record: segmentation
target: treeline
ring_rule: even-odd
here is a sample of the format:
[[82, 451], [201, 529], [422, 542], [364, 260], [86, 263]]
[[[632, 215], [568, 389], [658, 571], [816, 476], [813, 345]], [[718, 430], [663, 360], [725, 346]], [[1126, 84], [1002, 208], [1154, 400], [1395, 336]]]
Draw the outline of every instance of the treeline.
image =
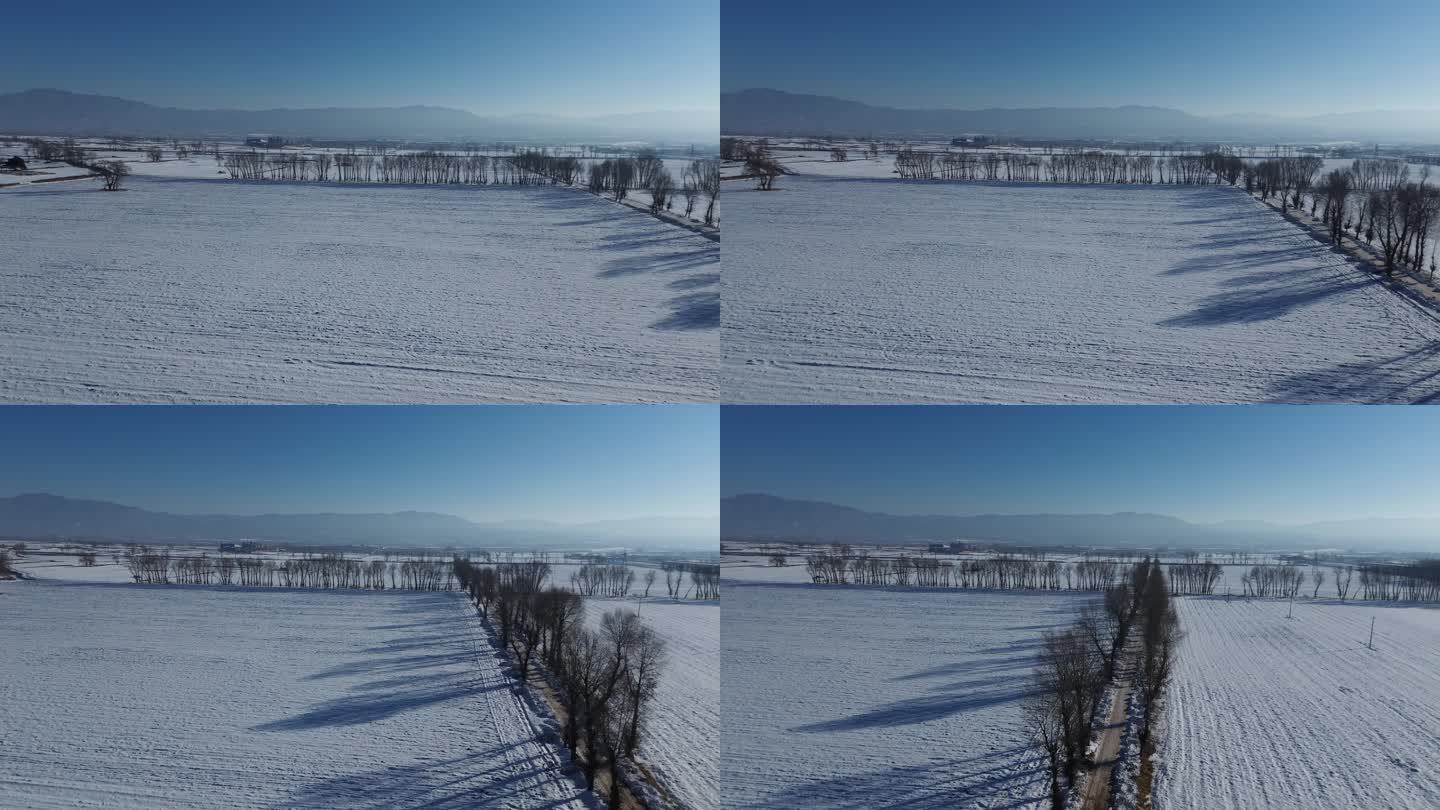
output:
[[92, 160], [90, 153], [80, 146], [72, 139], [56, 142], [36, 138], [25, 141], [32, 156], [40, 160], [64, 162], [68, 165], [92, 172], [101, 178], [103, 189], [112, 191], [120, 189], [124, 178], [131, 173], [128, 164], [118, 160], [98, 161]]
[[[1128, 579], [1107, 588], [1099, 605], [1087, 605], [1069, 628], [1045, 633], [1033, 676], [1033, 689], [1021, 712], [1026, 733], [1045, 758], [1051, 805], [1056, 810], [1063, 808], [1086, 762], [1092, 727], [1099, 711], [1108, 685], [1116, 676], [1133, 677], [1143, 711], [1139, 733], [1143, 749], [1149, 744], [1154, 722], [1161, 710], [1161, 697], [1174, 669], [1175, 650], [1181, 638], [1178, 617], [1170, 600], [1170, 590], [1158, 560], [1145, 560], [1130, 567]], [[1139, 632], [1138, 644], [1130, 643], [1134, 632]]]
[[[1060, 590], [1102, 591], [1114, 586], [1124, 574], [1125, 566], [1118, 561], [1085, 559], [1074, 562], [1040, 559], [1038, 555], [1002, 555], [953, 561], [904, 555], [883, 557], [842, 550], [823, 550], [806, 556], [806, 570], [816, 584], [846, 584], [993, 589]], [[1172, 576], [1177, 575], [1178, 593], [1211, 594], [1220, 577], [1221, 566], [1208, 563], [1180, 563], [1171, 566]]]
[[643, 150], [634, 157], [618, 157], [585, 163], [576, 157], [554, 155], [543, 149], [493, 156], [432, 151], [397, 154], [346, 153], [342, 154], [245, 151], [215, 153], [231, 179], [254, 181], [369, 183], [436, 185], [521, 185], [556, 184], [576, 187], [583, 180], [585, 190], [623, 202], [631, 191], [645, 191], [651, 196], [650, 212], [671, 211], [683, 199], [684, 216], [691, 217], [703, 199], [703, 222], [713, 226], [720, 186], [718, 161], [694, 159], [686, 167], [678, 184], [654, 150]]
[[563, 708], [562, 737], [572, 756], [579, 762], [591, 790], [601, 767], [610, 770], [609, 805], [619, 807], [626, 760], [632, 760], [643, 739], [665, 658], [665, 642], [635, 613], [620, 608], [603, 615], [599, 629], [588, 628], [584, 621], [584, 603], [581, 595], [564, 588], [544, 585], [551, 569], [546, 562], [479, 564], [457, 558], [453, 562], [453, 572], [481, 616], [494, 625], [500, 646], [513, 654], [519, 679], [527, 683], [533, 662], [541, 662]]
[[895, 151], [894, 170], [903, 179], [934, 179], [966, 181], [1041, 182], [1076, 184], [1167, 184], [1200, 185], [1222, 183], [1233, 172], [1237, 178], [1241, 159], [1219, 151], [1163, 157], [1076, 150], [1050, 155], [987, 150], [979, 151], [927, 151], [906, 147]]
[[138, 547], [127, 549], [122, 559], [135, 582], [145, 584], [226, 585], [320, 589], [358, 589], [449, 590], [455, 587], [451, 564], [436, 560], [408, 560], [396, 563], [350, 559], [338, 553], [276, 560], [239, 556], [174, 556], [169, 549], [150, 549]]
[[1433, 281], [1436, 268], [1435, 255], [1426, 251], [1440, 216], [1440, 187], [1429, 185], [1429, 167], [1424, 168], [1418, 182], [1410, 181], [1410, 167], [1402, 161], [1387, 159], [1356, 159], [1349, 169], [1332, 171], [1318, 178], [1322, 165], [1317, 158], [1282, 158], [1271, 161], [1261, 161], [1245, 174], [1245, 189], [1265, 200], [1278, 195], [1283, 210], [1303, 207], [1304, 198], [1309, 197], [1309, 213], [1322, 221], [1332, 241], [1340, 245], [1347, 236], [1358, 242], [1363, 241], [1380, 252], [1387, 275], [1403, 267], [1418, 273], [1428, 268], [1428, 278]]

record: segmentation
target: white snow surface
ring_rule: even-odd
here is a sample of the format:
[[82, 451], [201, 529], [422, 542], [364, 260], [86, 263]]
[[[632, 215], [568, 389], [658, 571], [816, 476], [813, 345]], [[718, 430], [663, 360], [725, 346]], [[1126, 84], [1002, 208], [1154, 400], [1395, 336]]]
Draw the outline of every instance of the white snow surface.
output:
[[1026, 745], [1020, 723], [1021, 706], [1042, 632], [1068, 623], [1086, 596], [1048, 592], [991, 592], [740, 583], [727, 580], [722, 618], [722, 691], [721, 778], [730, 808], [1038, 808], [1048, 806], [1047, 786], [1041, 761]]
[[[1185, 634], [1168, 700], [1166, 726], [1153, 793], [1155, 810], [1286, 807], [1292, 810], [1371, 807], [1404, 810], [1440, 807], [1440, 773], [1433, 767], [1435, 742], [1440, 733], [1440, 609], [1387, 604], [1296, 601], [1292, 620], [1285, 601], [1187, 597], [1177, 600]], [[1372, 616], [1375, 620], [1375, 650], [1366, 649]]]
[[554, 808], [568, 810], [599, 806], [578, 784], [563, 750], [524, 701], [461, 594], [115, 585], [38, 580], [0, 583], [4, 654], [0, 656], [0, 751], [0, 806], [42, 809], [63, 807], [172, 808]]
[[728, 402], [1425, 402], [1440, 399], [1440, 319], [1236, 189], [1225, 187], [1020, 185], [785, 177], [773, 193], [727, 184], [731, 236], [725, 242], [724, 383]]
[[125, 192], [105, 193], [84, 181], [10, 189], [0, 194], [0, 213], [12, 233], [25, 235], [0, 247], [0, 402], [49, 402], [671, 402], [714, 401], [718, 398], [719, 248], [717, 242], [573, 189], [542, 187], [458, 187], [250, 183], [134, 177]]
[[[645, 601], [640, 607], [641, 618], [665, 640], [667, 655], [646, 736], [640, 747], [640, 756], [669, 793], [690, 810], [714, 810], [722, 805], [719, 775], [721, 662], [720, 653], [721, 605], [715, 601], [672, 600], [665, 598]], [[634, 611], [636, 600], [586, 599], [586, 622], [597, 628], [604, 614], [617, 608]]]

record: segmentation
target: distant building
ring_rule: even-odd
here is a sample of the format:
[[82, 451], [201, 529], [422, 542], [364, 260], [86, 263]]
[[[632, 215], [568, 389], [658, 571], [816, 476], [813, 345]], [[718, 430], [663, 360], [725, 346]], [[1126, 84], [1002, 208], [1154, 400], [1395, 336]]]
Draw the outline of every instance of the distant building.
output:
[[951, 144], [953, 146], [962, 147], [969, 146], [978, 148], [987, 146], [992, 143], [992, 139], [987, 136], [970, 136], [966, 137], [957, 137], [952, 139]]
[[219, 547], [220, 552], [225, 553], [254, 553], [260, 550], [260, 544], [255, 542], [241, 542], [239, 543], [221, 543]]
[[28, 168], [26, 162], [18, 156], [13, 156], [3, 164], [5, 169], [11, 171], [24, 171]]
[[262, 134], [253, 134], [246, 137], [245, 144], [248, 146], [262, 148], [282, 148], [285, 144], [285, 139], [281, 136]]
[[948, 549], [945, 543], [928, 543], [928, 553], [943, 553]]

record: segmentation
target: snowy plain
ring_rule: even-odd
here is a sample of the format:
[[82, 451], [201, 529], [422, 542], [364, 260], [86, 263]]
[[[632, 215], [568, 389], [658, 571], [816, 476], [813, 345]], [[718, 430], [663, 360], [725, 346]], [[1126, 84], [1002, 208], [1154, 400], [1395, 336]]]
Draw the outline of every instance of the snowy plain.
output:
[[716, 242], [574, 189], [542, 187], [460, 187], [249, 183], [136, 176], [121, 193], [103, 193], [88, 181], [24, 186], [0, 192], [0, 212], [12, 232], [28, 235], [0, 248], [0, 284], [8, 293], [0, 307], [0, 401], [163, 402], [526, 402], [713, 402], [718, 395], [719, 247]]
[[722, 625], [722, 692], [721, 777], [729, 808], [1040, 808], [1048, 802], [1042, 763], [1023, 741], [1019, 712], [1042, 631], [1063, 626], [1090, 596], [1049, 592], [989, 592], [741, 583], [727, 580]]
[[0, 692], [7, 712], [0, 733], [0, 779], [6, 807], [127, 807], [562, 808], [595, 807], [566, 768], [563, 747], [541, 740], [542, 723], [512, 682], [461, 594], [394, 591], [325, 591], [125, 585], [41, 579], [0, 584], [6, 631], [6, 655], [0, 659]]
[[[1168, 706], [1167, 726], [1153, 793], [1155, 810], [1283, 807], [1297, 810], [1367, 806], [1411, 810], [1440, 807], [1440, 775], [1433, 766], [1435, 740], [1440, 737], [1440, 609], [1325, 600], [1295, 602], [1293, 620], [1284, 601], [1186, 597], [1178, 600], [1184, 639]], [[1367, 649], [1371, 618], [1375, 618], [1375, 650]]]
[[[720, 704], [720, 645], [721, 607], [717, 601], [689, 601], [664, 599], [646, 600], [639, 606], [641, 619], [665, 640], [667, 655], [646, 737], [639, 754], [669, 793], [688, 810], [716, 810], [722, 805], [719, 775]], [[586, 599], [586, 623], [597, 629], [605, 613], [617, 609], [635, 611], [636, 600]]]
[[1426, 402], [1440, 397], [1440, 320], [1238, 190], [1222, 187], [1015, 185], [786, 177], [776, 192], [737, 191], [727, 195], [732, 226], [726, 249], [723, 379], [727, 396], [738, 402], [982, 402]]

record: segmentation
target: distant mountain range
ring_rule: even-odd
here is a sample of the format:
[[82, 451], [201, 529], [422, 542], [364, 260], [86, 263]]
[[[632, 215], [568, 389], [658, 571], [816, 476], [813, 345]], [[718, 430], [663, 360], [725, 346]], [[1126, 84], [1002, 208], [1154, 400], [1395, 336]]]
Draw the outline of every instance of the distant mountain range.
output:
[[787, 136], [951, 137], [975, 134], [995, 136], [1061, 139], [1177, 140], [1373, 140], [1383, 138], [1424, 143], [1440, 143], [1440, 111], [1376, 111], [1293, 118], [1256, 114], [1204, 117], [1169, 108], [1146, 106], [958, 110], [954, 109], [904, 109], [869, 105], [834, 97], [791, 93], [772, 89], [749, 89], [721, 95], [721, 127], [724, 134]]
[[652, 517], [573, 524], [534, 520], [479, 523], [443, 513], [409, 511], [371, 514], [335, 514], [192, 515], [150, 511], [106, 501], [75, 499], [47, 494], [26, 494], [0, 498], [0, 536], [24, 539], [78, 539], [145, 542], [229, 541], [241, 539], [308, 544], [509, 546], [522, 547], [641, 545], [712, 550], [717, 547], [717, 533], [713, 519]]
[[710, 144], [718, 139], [718, 111], [675, 110], [574, 119], [534, 115], [485, 118], [464, 110], [433, 106], [246, 110], [161, 107], [116, 97], [40, 89], [0, 95], [0, 134], [73, 136], [145, 136], [171, 138], [234, 138], [257, 132], [295, 138], [340, 139], [396, 139], [425, 141], [591, 139], [602, 142], [630, 139], [657, 142]]
[[864, 511], [827, 502], [789, 499], [761, 494], [742, 494], [721, 499], [721, 536], [726, 539], [778, 539], [860, 543], [967, 540], [1003, 543], [1124, 547], [1187, 546], [1265, 547], [1368, 546], [1440, 552], [1440, 526], [1434, 520], [1382, 519], [1332, 522], [1287, 526], [1260, 521], [1231, 521], [1209, 524], [1192, 523], [1171, 516], [1142, 513], [1087, 514], [945, 515], [896, 515]]

